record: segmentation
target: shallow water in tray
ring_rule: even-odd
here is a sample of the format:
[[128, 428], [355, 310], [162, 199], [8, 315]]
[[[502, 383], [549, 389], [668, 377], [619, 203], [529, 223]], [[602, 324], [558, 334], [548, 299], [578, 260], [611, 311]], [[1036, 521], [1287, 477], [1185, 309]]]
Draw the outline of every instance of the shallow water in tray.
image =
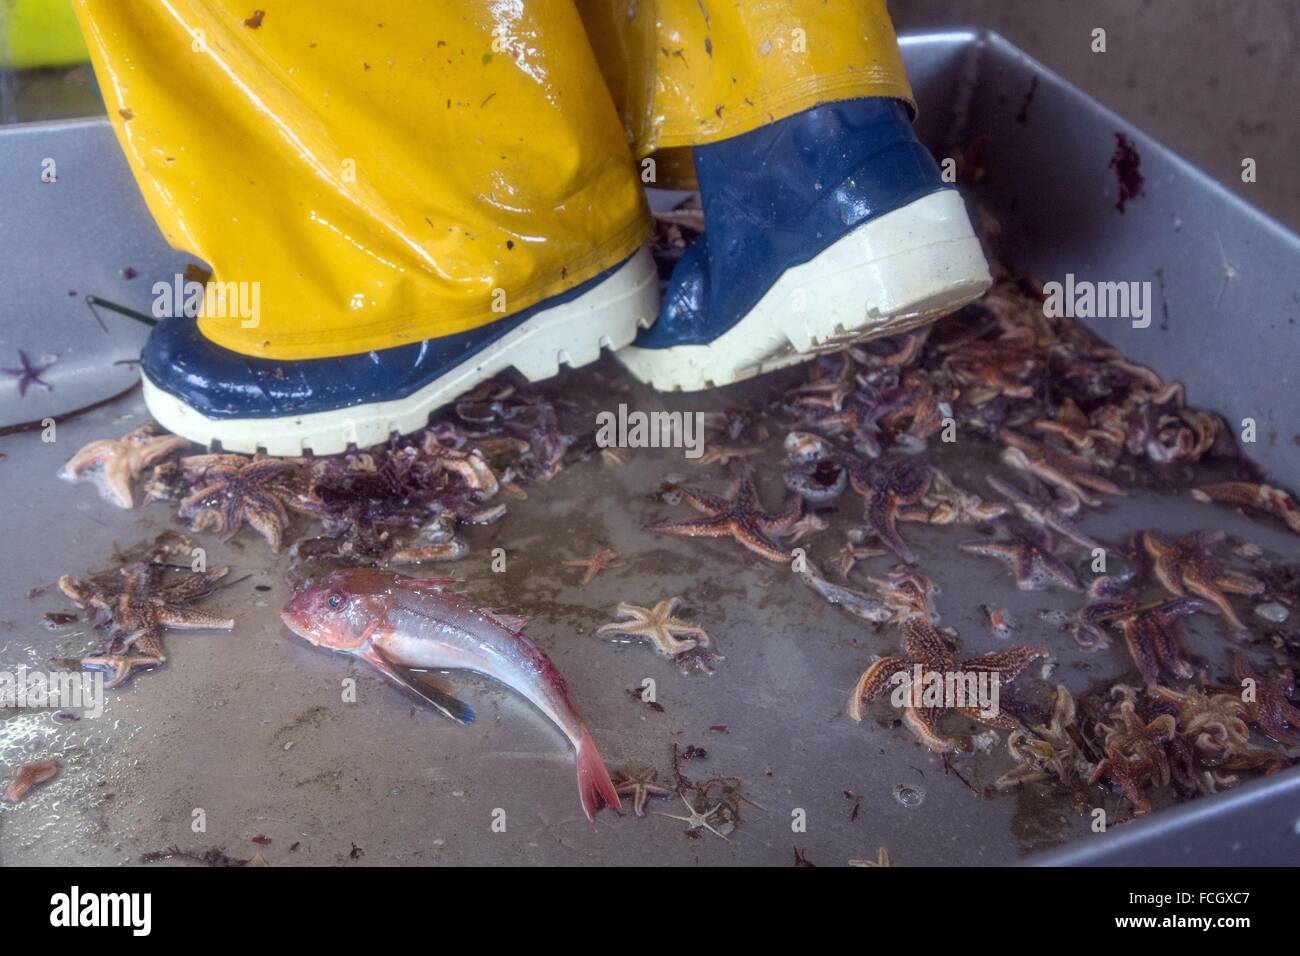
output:
[[[674, 744], [705, 751], [680, 767], [691, 779], [738, 776], [749, 799], [728, 841], [662, 816], [602, 813], [593, 826], [580, 813], [571, 754], [559, 734], [516, 695], [472, 676], [456, 679], [479, 716], [469, 728], [447, 722], [359, 662], [314, 648], [287, 632], [278, 618], [290, 562], [246, 530], [227, 545], [203, 536], [211, 564], [230, 564], [238, 582], [206, 603], [238, 620], [234, 632], [172, 632], [167, 665], [109, 693], [104, 715], [69, 721], [49, 712], [0, 712], [0, 772], [56, 755], [62, 773], [16, 806], [0, 805], [0, 860], [18, 863], [129, 863], [168, 847], [306, 864], [443, 863], [792, 863], [796, 846], [819, 866], [872, 857], [883, 845], [896, 865], [1001, 863], [1088, 832], [1087, 809], [1034, 792], [978, 795], [1011, 766], [1002, 732], [988, 749], [942, 759], [921, 748], [882, 701], [857, 725], [843, 713], [850, 689], [874, 656], [898, 651], [897, 629], [866, 624], [820, 598], [784, 565], [768, 562], [728, 540], [682, 539], [649, 532], [649, 523], [693, 514], [657, 495], [666, 479], [722, 493], [728, 480], [719, 465], [700, 467], [672, 449], [631, 451], [624, 467], [608, 467], [594, 454], [536, 486], [495, 526], [468, 529], [469, 557], [430, 570], [459, 576], [476, 602], [531, 618], [528, 632], [563, 672], [610, 769], [652, 767], [668, 782]], [[79, 656], [99, 640], [82, 621], [53, 626], [43, 615], [72, 609], [55, 581], [108, 568], [114, 544], [130, 548], [173, 526], [172, 510], [161, 503], [123, 511], [103, 503], [89, 485], [69, 485], [54, 478], [61, 463], [87, 440], [121, 434], [146, 420], [137, 393], [60, 425], [55, 444], [31, 432], [0, 438], [6, 512], [0, 570], [6, 601], [0, 625], [0, 668], [47, 667], [49, 659]], [[942, 624], [960, 633], [960, 655], [969, 658], [1007, 644], [990, 632], [982, 605], [1008, 609], [1021, 626], [1012, 641], [1045, 644], [1053, 651], [1049, 676], [1035, 663], [1015, 685], [1027, 700], [1040, 700], [1060, 681], [1077, 693], [1134, 673], [1121, 644], [1090, 655], [1040, 611], [1074, 612], [1081, 598], [1063, 591], [1019, 592], [1005, 566], [955, 549], [979, 531], [906, 523], [902, 532], [937, 585]], [[1227, 508], [1139, 492], [1086, 513], [1081, 526], [1102, 541], [1121, 542], [1136, 528], [1219, 528], [1294, 558], [1296, 540], [1274, 524], [1252, 521]], [[608, 357], [591, 371], [567, 373], [549, 387], [591, 411], [630, 407], [712, 411], [756, 406], [803, 376], [799, 369], [710, 395], [663, 397], [629, 384]], [[674, 595], [683, 599], [682, 616], [707, 630], [723, 659], [714, 674], [683, 674], [647, 646], [595, 637], [620, 601], [647, 606]], [[850, 492], [828, 508], [831, 527], [803, 544], [823, 568], [843, 543], [843, 529], [862, 521], [862, 500]], [[935, 461], [965, 488], [982, 492], [991, 450], [964, 446], [935, 450]], [[1190, 643], [1223, 675], [1232, 639], [1219, 621], [1198, 615], [1187, 629]], [[774, 509], [783, 498], [781, 431], [756, 459], [764, 503]], [[579, 590], [581, 570], [561, 564], [605, 547], [624, 561]], [[895, 564], [885, 557], [868, 559], [853, 572], [854, 587]], [[631, 693], [648, 678], [655, 682], [658, 710]], [[1094, 787], [1090, 801], [1120, 813], [1121, 799]], [[651, 800], [648, 809], [684, 815], [681, 801]], [[1235, 605], [1257, 635], [1262, 632], [1246, 598]], [[491, 571], [493, 548], [505, 548], [506, 570]], [[981, 730], [954, 717], [954, 734]], [[348, 679], [356, 681], [356, 703], [344, 701]]]

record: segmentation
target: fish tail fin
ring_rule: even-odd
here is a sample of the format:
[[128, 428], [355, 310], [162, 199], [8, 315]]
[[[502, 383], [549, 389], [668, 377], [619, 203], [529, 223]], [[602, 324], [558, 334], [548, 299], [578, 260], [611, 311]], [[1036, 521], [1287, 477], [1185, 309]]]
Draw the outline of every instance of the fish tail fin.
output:
[[584, 812], [590, 821], [594, 821], [595, 815], [602, 807], [608, 806], [618, 810], [621, 806], [621, 802], [589, 731], [584, 731], [577, 748], [577, 775], [580, 798]]

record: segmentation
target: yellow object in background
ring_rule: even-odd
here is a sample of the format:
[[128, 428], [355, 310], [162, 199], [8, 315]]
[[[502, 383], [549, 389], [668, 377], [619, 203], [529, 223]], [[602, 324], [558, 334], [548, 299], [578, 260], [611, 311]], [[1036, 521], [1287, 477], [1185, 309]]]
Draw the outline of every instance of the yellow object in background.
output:
[[71, 0], [0, 0], [0, 69], [18, 69], [63, 66], [87, 62], [88, 53], [72, 7]]
[[111, 121], [151, 211], [170, 244], [205, 259], [218, 283], [256, 283], [259, 314], [255, 326], [243, 315], [202, 315], [199, 329], [213, 342], [246, 355], [288, 360], [360, 353], [474, 329], [564, 292], [620, 262], [640, 246], [650, 227], [633, 152], [716, 141], [833, 99], [910, 93], [883, 0], [748, 0], [744, 3], [689, 0], [447, 0], [434, 5], [396, 0], [255, 0], [198, 0], [75, 0]]

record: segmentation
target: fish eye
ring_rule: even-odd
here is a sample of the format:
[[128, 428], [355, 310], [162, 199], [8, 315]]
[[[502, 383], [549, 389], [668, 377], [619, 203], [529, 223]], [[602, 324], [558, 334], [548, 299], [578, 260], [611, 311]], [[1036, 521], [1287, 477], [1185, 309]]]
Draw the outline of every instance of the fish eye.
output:
[[346, 602], [345, 596], [336, 591], [330, 593], [326, 599], [327, 606], [331, 609], [340, 609]]

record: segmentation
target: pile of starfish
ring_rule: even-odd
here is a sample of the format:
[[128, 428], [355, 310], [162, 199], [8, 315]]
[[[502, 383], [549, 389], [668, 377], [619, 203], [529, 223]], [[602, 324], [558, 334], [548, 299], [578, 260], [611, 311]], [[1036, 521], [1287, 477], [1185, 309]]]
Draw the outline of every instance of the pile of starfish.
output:
[[[1167, 709], [1175, 723], [1163, 744], [1183, 748], [1180, 774], [1166, 775], [1149, 751], [1103, 729], [1084, 780], [1109, 781], [1141, 812], [1150, 806], [1133, 781], [1159, 787], [1173, 780], [1185, 793], [1228, 784], [1241, 770], [1269, 771], [1300, 754], [1246, 746], [1216, 723], [1211, 746], [1195, 713], [1184, 724], [1164, 694], [1199, 695], [1214, 677], [1208, 663], [1190, 657], [1183, 646], [1179, 622], [1196, 613], [1217, 617], [1230, 632], [1248, 632], [1230, 596], [1279, 601], [1292, 613], [1299, 612], [1294, 595], [1271, 591], [1260, 576], [1231, 569], [1222, 555], [1226, 535], [1202, 530], [1176, 536], [1154, 529], [1138, 531], [1122, 544], [1108, 545], [1081, 529], [1083, 514], [1140, 486], [1242, 509], [1300, 533], [1300, 507], [1288, 492], [1263, 482], [1218, 416], [1187, 406], [1183, 387], [1125, 359], [1072, 319], [1045, 316], [1041, 288], [1005, 276], [983, 300], [930, 328], [872, 342], [818, 358], [807, 377], [770, 413], [733, 413], [710, 450], [710, 459], [732, 467], [726, 494], [674, 484], [664, 499], [686, 503], [698, 516], [653, 524], [652, 531], [679, 536], [730, 539], [769, 562], [795, 563], [802, 579], [826, 600], [867, 621], [898, 626], [904, 653], [877, 660], [861, 677], [848, 709], [859, 720], [863, 705], [883, 693], [891, 675], [919, 664], [926, 670], [989, 671], [1008, 684], [1033, 660], [1049, 655], [1045, 646], [1023, 646], [960, 661], [940, 629], [923, 563], [900, 529], [908, 522], [972, 526], [985, 534], [958, 546], [962, 553], [1003, 562], [1022, 591], [1057, 589], [1082, 595], [1073, 631], [1080, 647], [1097, 652], [1119, 638], [1142, 680], [1134, 712], [1153, 720]], [[1244, 717], [1257, 732], [1292, 749], [1299, 730], [1286, 660], [1275, 675], [1255, 674], [1273, 705], [1242, 701]], [[924, 455], [931, 445], [958, 437], [991, 446], [1001, 467], [985, 477], [986, 489], [964, 488]], [[961, 716], [1014, 734], [1009, 748], [1018, 765], [1066, 766], [1067, 756], [1040, 753], [1065, 731], [1049, 720], [1036, 731], [1008, 713], [989, 719], [966, 707]], [[842, 496], [858, 496], [864, 518], [828, 562], [840, 572], [837, 584], [805, 557]], [[776, 420], [785, 423], [785, 502], [774, 509], [764, 504], [755, 462]], [[930, 749], [944, 753], [966, 745], [938, 726], [946, 711], [905, 708], [903, 723]], [[1136, 569], [1123, 578], [1080, 579], [1080, 558], [1107, 552]], [[848, 583], [856, 563], [885, 555], [900, 563], [889, 576], [869, 576], [870, 594]], [[1212, 460], [1236, 474], [1234, 480], [1200, 484], [1202, 465]], [[1089, 726], [1126, 728], [1134, 717], [1115, 711]], [[1004, 634], [1014, 628], [1001, 609], [988, 613]], [[1039, 780], [1037, 769], [1008, 779]], [[1234, 669], [1251, 666], [1239, 652]]]
[[134, 507], [138, 485], [146, 502], [171, 502], [195, 532], [212, 532], [227, 540], [246, 525], [260, 535], [274, 553], [287, 543], [296, 515], [316, 525], [321, 534], [299, 541], [304, 557], [341, 556], [403, 564], [461, 558], [469, 549], [455, 533], [458, 523], [489, 524], [502, 518], [508, 509], [498, 496], [527, 497], [524, 485], [556, 475], [574, 438], [562, 431], [553, 405], [506, 382], [490, 381], [462, 398], [431, 427], [373, 450], [328, 457], [275, 458], [224, 453], [193, 453], [192, 443], [145, 424], [120, 438], [93, 441], [71, 457], [60, 473], [66, 480], [94, 482], [105, 499], [122, 508]]

